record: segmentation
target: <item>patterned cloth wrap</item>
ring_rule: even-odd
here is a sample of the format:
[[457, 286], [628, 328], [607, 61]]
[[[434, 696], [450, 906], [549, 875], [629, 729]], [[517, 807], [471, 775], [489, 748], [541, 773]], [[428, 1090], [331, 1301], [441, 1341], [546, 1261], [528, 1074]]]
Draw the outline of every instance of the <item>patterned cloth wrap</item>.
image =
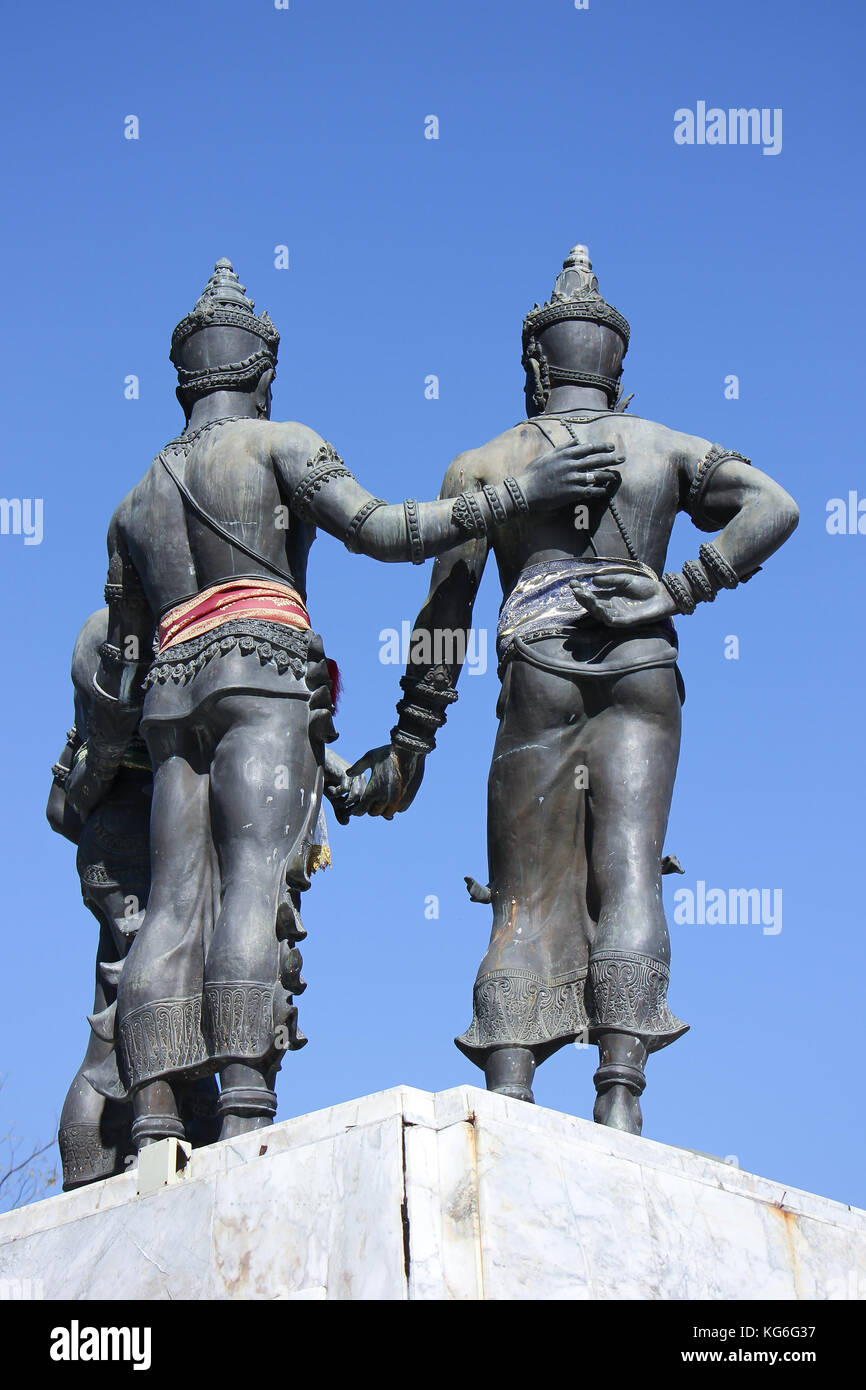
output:
[[221, 582], [204, 590], [193, 598], [176, 605], [159, 622], [157, 656], [183, 642], [188, 642], [230, 621], [248, 619], [272, 622], [306, 632], [312, 626], [302, 596], [286, 584], [248, 578]]
[[[643, 574], [657, 579], [653, 570], [643, 563], [619, 558], [590, 557], [578, 559], [548, 560], [526, 566], [501, 606], [497, 631], [497, 654], [501, 665], [511, 655], [515, 637], [526, 643], [549, 637], [568, 636], [579, 624], [594, 623], [593, 619], [578, 602], [569, 586], [573, 580], [592, 588], [595, 575], [602, 569], [610, 576], [614, 565], [626, 574]], [[673, 633], [673, 623], [666, 623], [669, 628]]]

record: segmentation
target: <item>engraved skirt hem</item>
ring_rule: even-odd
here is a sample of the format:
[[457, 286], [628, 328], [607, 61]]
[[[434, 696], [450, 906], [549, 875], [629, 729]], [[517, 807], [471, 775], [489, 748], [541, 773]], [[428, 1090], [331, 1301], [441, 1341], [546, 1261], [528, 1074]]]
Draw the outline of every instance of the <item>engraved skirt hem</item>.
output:
[[500, 970], [485, 974], [476, 981], [473, 998], [473, 1019], [468, 1029], [455, 1039], [456, 1047], [477, 1065], [483, 1067], [492, 1051], [503, 1046], [530, 1046], [540, 1062], [564, 1045], [586, 1034], [590, 1022], [585, 1005], [586, 971], [581, 971], [570, 977], [557, 977], [549, 981], [528, 971], [510, 971]]
[[652, 1053], [676, 1041], [690, 1026], [675, 1016], [668, 1005], [667, 996], [670, 974], [668, 966], [655, 958], [641, 953], [607, 950], [592, 954], [589, 967], [588, 998], [592, 1024], [591, 1035], [594, 1039], [600, 1032], [622, 1032], [639, 1036]]

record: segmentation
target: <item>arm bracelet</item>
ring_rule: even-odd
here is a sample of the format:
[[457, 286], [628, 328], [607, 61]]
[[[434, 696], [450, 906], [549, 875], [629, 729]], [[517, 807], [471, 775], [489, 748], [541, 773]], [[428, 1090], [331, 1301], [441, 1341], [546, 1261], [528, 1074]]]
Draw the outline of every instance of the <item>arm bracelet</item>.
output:
[[713, 543], [703, 543], [699, 549], [700, 562], [686, 561], [681, 574], [665, 573], [662, 577], [662, 582], [674, 601], [678, 612], [685, 615], [693, 613], [698, 602], [712, 602], [721, 588], [733, 589], [741, 582], [735, 571]]
[[422, 681], [404, 674], [399, 684], [405, 693], [397, 704], [398, 722], [391, 731], [391, 743], [412, 752], [427, 754], [435, 748], [435, 731], [446, 724], [446, 707], [458, 699], [456, 688], [451, 684], [444, 669], [436, 668], [427, 672]]
[[425, 559], [423, 542], [421, 534], [418, 512], [418, 503], [413, 499], [406, 499], [403, 503], [403, 507], [407, 538], [409, 544], [411, 563], [415, 565], [423, 564]]
[[513, 477], [508, 476], [504, 480], [504, 485], [512, 501], [515, 510], [515, 514], [522, 515], [527, 515], [529, 512], [529, 506], [521, 487], [517, 480]]
[[507, 513], [506, 508], [495, 487], [488, 485], [484, 485], [482, 491], [489, 507], [493, 520], [496, 525], [501, 525], [505, 523], [507, 519]]
[[476, 494], [469, 492], [463, 492], [458, 496], [453, 505], [451, 513], [451, 521], [462, 532], [468, 536], [475, 538], [487, 537], [488, 531], [488, 524], [478, 503]]
[[340, 457], [330, 444], [324, 443], [315, 456], [307, 461], [307, 469], [292, 494], [291, 500], [293, 507], [300, 520], [311, 521], [311, 505], [318, 491], [332, 479], [353, 476]]
[[65, 746], [58, 761], [54, 763], [51, 770], [55, 781], [59, 786], [64, 787], [74, 762], [74, 757], [82, 741], [74, 724], [67, 732]]
[[694, 612], [696, 607], [696, 602], [691, 590], [680, 575], [672, 572], [668, 572], [662, 575], [662, 583], [672, 598], [677, 612], [684, 615], [688, 615]]
[[[451, 515], [452, 523], [467, 536], [474, 538], [486, 538], [493, 529], [506, 523], [512, 517], [529, 514], [529, 507], [520, 485], [514, 477], [506, 477], [503, 481], [503, 491], [489, 484], [483, 486], [481, 492], [463, 492], [455, 499]], [[489, 510], [488, 520], [478, 500], [483, 496]]]
[[405, 693], [434, 707], [442, 708], [457, 701], [459, 694], [448, 678], [447, 671], [443, 666], [429, 669], [422, 679], [406, 674], [399, 680], [400, 687]]
[[431, 735], [416, 735], [402, 729], [398, 723], [391, 731], [391, 742], [394, 747], [402, 748], [413, 753], [425, 756], [435, 748], [435, 738]]
[[718, 591], [700, 563], [691, 561], [684, 562], [682, 573], [684, 578], [690, 586], [696, 602], [713, 602]]
[[346, 547], [351, 553], [358, 553], [360, 549], [359, 541], [360, 531], [373, 512], [383, 506], [387, 505], [383, 499], [375, 498], [370, 498], [359, 510], [352, 519], [347, 528], [343, 539]]
[[716, 589], [722, 588], [733, 589], [737, 587], [740, 581], [736, 572], [713, 543], [703, 543], [699, 549], [699, 557], [712, 582], [716, 584]]

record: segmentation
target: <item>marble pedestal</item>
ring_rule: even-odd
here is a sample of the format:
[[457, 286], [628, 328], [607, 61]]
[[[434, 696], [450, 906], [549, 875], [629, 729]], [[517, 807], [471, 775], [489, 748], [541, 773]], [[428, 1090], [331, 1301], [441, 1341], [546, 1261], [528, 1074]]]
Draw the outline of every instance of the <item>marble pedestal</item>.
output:
[[183, 1171], [164, 1189], [139, 1197], [135, 1172], [0, 1217], [0, 1292], [40, 1289], [46, 1299], [134, 1299], [813, 1299], [866, 1297], [866, 1213], [738, 1170], [710, 1157], [622, 1134], [573, 1117], [464, 1087], [434, 1095], [407, 1087], [398, 1087], [195, 1152]]

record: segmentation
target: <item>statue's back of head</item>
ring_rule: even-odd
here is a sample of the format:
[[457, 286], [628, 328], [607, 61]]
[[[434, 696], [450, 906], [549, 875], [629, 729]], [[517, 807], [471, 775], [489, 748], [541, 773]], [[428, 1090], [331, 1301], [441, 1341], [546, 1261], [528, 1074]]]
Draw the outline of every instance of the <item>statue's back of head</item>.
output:
[[544, 412], [552, 388], [558, 385], [580, 385], [604, 390], [611, 408], [618, 402], [623, 360], [628, 348], [630, 329], [624, 317], [601, 296], [586, 247], [578, 244], [570, 252], [556, 281], [550, 300], [540, 307], [537, 303], [525, 318], [523, 328], [523, 365], [526, 371], [527, 414], [532, 415]]
[[253, 392], [265, 371], [275, 371], [280, 336], [267, 313], [256, 316], [254, 302], [246, 296], [245, 286], [241, 285], [230, 261], [221, 258], [216, 263], [210, 279], [191, 312], [184, 317], [172, 333], [170, 358], [178, 373], [178, 399], [188, 419], [195, 401], [215, 391]]

